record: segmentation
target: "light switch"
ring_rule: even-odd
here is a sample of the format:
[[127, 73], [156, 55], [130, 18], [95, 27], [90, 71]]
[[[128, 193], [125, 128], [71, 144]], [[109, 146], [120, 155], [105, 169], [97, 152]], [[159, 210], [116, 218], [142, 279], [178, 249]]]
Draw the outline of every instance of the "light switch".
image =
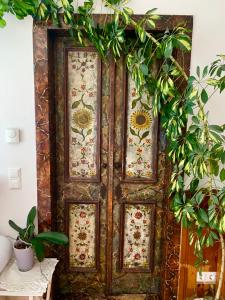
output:
[[197, 283], [210, 284], [215, 284], [216, 282], [216, 272], [197, 272]]
[[12, 189], [20, 189], [21, 187], [21, 169], [19, 168], [8, 168], [8, 180], [9, 188]]
[[19, 129], [17, 128], [8, 128], [6, 129], [5, 130], [5, 141], [8, 143], [19, 143]]
[[10, 179], [8, 180], [8, 184], [10, 189], [20, 189], [21, 187], [21, 183], [20, 178], [16, 178], [14, 179]]
[[20, 177], [20, 172], [21, 174], [20, 169], [21, 168], [8, 168], [8, 178], [11, 179], [15, 178]]

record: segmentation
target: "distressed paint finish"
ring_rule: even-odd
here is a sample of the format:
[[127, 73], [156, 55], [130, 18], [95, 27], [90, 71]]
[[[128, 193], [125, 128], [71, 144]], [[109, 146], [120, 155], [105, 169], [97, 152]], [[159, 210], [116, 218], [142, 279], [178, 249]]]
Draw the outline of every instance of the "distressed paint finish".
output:
[[[60, 291], [71, 292], [76, 299], [81, 299], [87, 295], [104, 293], [105, 285], [105, 259], [106, 237], [106, 204], [107, 168], [101, 167], [101, 182], [79, 180], [73, 181], [65, 180], [65, 153], [68, 149], [68, 145], [64, 139], [65, 119], [66, 121], [65, 110], [65, 63], [65, 53], [67, 48], [77, 47], [70, 38], [64, 36], [60, 36], [56, 38], [55, 46], [56, 52], [56, 68], [55, 72], [56, 76], [56, 136], [57, 184], [57, 213], [55, 216], [57, 223], [57, 229], [63, 231], [67, 228], [67, 232], [73, 232], [77, 218], [73, 216], [71, 220], [73, 229], [69, 225], [65, 226], [68, 221], [65, 213], [65, 207], [69, 205], [74, 201], [76, 202], [80, 201], [85, 208], [90, 208], [90, 202], [100, 206], [100, 215], [95, 215], [95, 220], [100, 221], [101, 226], [97, 233], [101, 243], [97, 243], [97, 247], [95, 247], [95, 254], [99, 257], [93, 257], [82, 268], [74, 258], [74, 251], [80, 242], [76, 237], [72, 248], [66, 250], [64, 254], [60, 252], [62, 263], [59, 267], [58, 272], [58, 287]], [[102, 124], [99, 130], [101, 130], [101, 152], [96, 154], [101, 156], [102, 166], [107, 165], [108, 149], [108, 115], [109, 91], [109, 75], [108, 66], [103, 66], [101, 107], [103, 111], [101, 120]], [[94, 240], [91, 240], [94, 230], [98, 229], [91, 216], [90, 219], [92, 226], [87, 225], [86, 230], [90, 230], [90, 235], [88, 240], [93, 243], [89, 246], [94, 247]], [[93, 268], [94, 260], [97, 260], [96, 264], [97, 268]], [[64, 268], [63, 262], [67, 261], [67, 267]], [[71, 246], [73, 237], [70, 236], [70, 244]], [[76, 234], [79, 234], [79, 230], [78, 230]], [[64, 297], [63, 295], [58, 297]]]
[[68, 171], [70, 177], [77, 179], [82, 178], [96, 178], [98, 165], [96, 159], [99, 154], [97, 131], [98, 120], [99, 90], [101, 89], [99, 77], [101, 69], [99, 68], [100, 60], [97, 54], [96, 50], [82, 51], [83, 49], [78, 48], [69, 50], [66, 52], [67, 66], [67, 107], [68, 120], [67, 129], [69, 133], [68, 148], [69, 154]]
[[[163, 223], [165, 191], [165, 141], [162, 133], [159, 134], [159, 145], [157, 179], [158, 177], [157, 183], [143, 182], [128, 182], [123, 180], [122, 168], [119, 163], [123, 157], [122, 152], [125, 134], [121, 130], [124, 119], [123, 111], [124, 97], [124, 86], [121, 86], [121, 82], [125, 83], [124, 79], [124, 64], [121, 60], [117, 65], [116, 79], [115, 114], [115, 164], [119, 166], [115, 168], [114, 185], [113, 222], [114, 226], [113, 241], [113, 267], [112, 288], [113, 294], [140, 293], [161, 295], [163, 281], [162, 278], [162, 272], [164, 265], [163, 258]], [[155, 203], [156, 209], [155, 224], [152, 224], [154, 232], [154, 237], [153, 241], [151, 259], [153, 263], [152, 271], [146, 272], [130, 269], [130, 271], [119, 268], [121, 254], [123, 250], [121, 247], [121, 229], [120, 214], [121, 208], [124, 203], [134, 205], [138, 202], [140, 204], [145, 204], [149, 202]]]
[[52, 203], [52, 193], [51, 188], [52, 184], [51, 177], [51, 172], [52, 168], [50, 156], [50, 150], [51, 146], [50, 137], [51, 126], [49, 118], [51, 108], [49, 86], [48, 78], [49, 74], [48, 46], [47, 43], [48, 35], [46, 26], [43, 24], [36, 24], [33, 29], [34, 41], [34, 70], [35, 92], [35, 100], [36, 102], [35, 107], [36, 129], [36, 144], [37, 166], [37, 181], [38, 215], [39, 229], [40, 231], [51, 230], [52, 224], [52, 213], [51, 209]]

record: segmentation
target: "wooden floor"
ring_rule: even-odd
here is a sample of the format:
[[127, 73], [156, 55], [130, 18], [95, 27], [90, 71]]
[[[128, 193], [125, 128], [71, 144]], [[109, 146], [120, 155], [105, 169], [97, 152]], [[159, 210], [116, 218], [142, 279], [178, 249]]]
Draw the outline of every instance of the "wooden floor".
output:
[[63, 299], [62, 299], [62, 297], [57, 298], [57, 300], [60, 299], [60, 300], [160, 300], [160, 297], [157, 295], [134, 294], [130, 295], [131, 294], [123, 294], [125, 295], [113, 296], [102, 296], [98, 295], [90, 297], [78, 297], [70, 295], [71, 296], [63, 297]]
[[134, 294], [130, 295], [131, 294], [126, 294], [124, 295], [116, 296], [100, 297], [91, 298], [88, 300], [160, 300], [159, 296], [157, 295], [147, 295], [141, 294], [143, 295], [138, 294]]

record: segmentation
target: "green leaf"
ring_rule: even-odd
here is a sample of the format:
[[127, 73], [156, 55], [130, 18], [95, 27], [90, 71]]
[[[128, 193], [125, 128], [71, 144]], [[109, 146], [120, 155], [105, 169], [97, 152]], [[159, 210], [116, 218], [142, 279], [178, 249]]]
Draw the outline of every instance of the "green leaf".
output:
[[205, 89], [202, 89], [201, 95], [201, 99], [203, 103], [206, 103], [208, 100], [208, 95]]
[[29, 212], [27, 218], [27, 226], [30, 225], [32, 225], [34, 222], [36, 215], [36, 206], [33, 206]]
[[209, 85], [214, 86], [218, 85], [219, 81], [215, 79], [210, 78], [205, 82]]
[[203, 78], [207, 75], [208, 71], [208, 66], [205, 66], [203, 70], [203, 73], [202, 78]]
[[42, 240], [55, 244], [66, 245], [68, 242], [68, 238], [65, 234], [57, 232], [53, 232], [49, 231], [50, 232], [45, 232], [39, 233], [36, 237], [36, 239]]
[[198, 77], [200, 78], [200, 67], [198, 65], [196, 71]]
[[199, 183], [199, 179], [197, 178], [196, 178], [192, 180], [190, 184], [190, 190], [191, 192], [195, 192], [195, 191], [197, 188]]
[[138, 26], [137, 28], [137, 32], [139, 37], [142, 43], [143, 42], [144, 42], [146, 37], [146, 33], [144, 29], [142, 27]]
[[0, 28], [2, 28], [6, 26], [6, 21], [5, 20], [0, 18]]
[[133, 10], [131, 8], [127, 7], [126, 7], [122, 10], [124, 10], [124, 12], [128, 14], [129, 15], [130, 15], [134, 14]]
[[90, 110], [94, 111], [93, 107], [90, 105], [85, 104], [85, 107]]
[[14, 222], [15, 221], [9, 220], [9, 225], [16, 231], [20, 234], [24, 232], [25, 231]]
[[223, 168], [220, 172], [220, 180], [223, 182], [225, 179], [225, 169]]
[[208, 223], [208, 216], [204, 209], [202, 208], [199, 209], [199, 214], [202, 220], [206, 223]]
[[132, 109], [134, 109], [135, 108], [137, 103], [137, 99], [134, 99], [132, 102]]
[[204, 197], [201, 191], [197, 193], [195, 197], [197, 203], [199, 206], [202, 202], [204, 198]]
[[223, 153], [221, 155], [221, 161], [224, 165], [225, 163], [225, 151], [223, 151]]
[[148, 111], [151, 109], [150, 106], [146, 105], [148, 104], [142, 102], [141, 105]]
[[89, 129], [87, 132], [87, 136], [91, 134], [92, 133], [92, 129]]
[[38, 261], [41, 261], [39, 262], [43, 261], [44, 257], [45, 257], [44, 246], [43, 242], [35, 238], [31, 240], [31, 243], [37, 257]]
[[177, 42], [181, 44], [181, 45], [185, 50], [190, 51], [191, 49], [191, 45], [189, 41], [186, 40], [188, 39], [184, 39], [180, 38], [176, 40], [178, 41]]
[[197, 116], [194, 116], [193, 115], [192, 120], [195, 124], [199, 124], [200, 122]]
[[222, 137], [218, 134], [213, 131], [210, 131], [210, 136], [214, 141], [223, 143], [224, 141]]
[[140, 67], [141, 70], [144, 75], [147, 76], [148, 74], [148, 69], [147, 65], [143, 64], [141, 64]]
[[165, 58], [167, 58], [171, 57], [173, 49], [173, 45], [171, 39], [167, 44], [166, 42], [165, 51], [164, 49], [164, 54]]
[[133, 130], [130, 126], [130, 130], [131, 134], [136, 136], [137, 135], [135, 131], [136, 130]]
[[[155, 22], [153, 20], [154, 16], [152, 16], [152, 19], [148, 19], [147, 22], [149, 26], [149, 27], [154, 29], [156, 26]], [[156, 16], [155, 15], [155, 17], [156, 17]]]
[[149, 10], [144, 14], [149, 15], [150, 15], [154, 13], [157, 9], [158, 8], [154, 8]]
[[221, 126], [217, 125], [209, 125], [209, 127], [210, 129], [219, 133], [222, 133], [224, 131], [222, 127], [221, 129]]
[[141, 140], [142, 140], [148, 136], [149, 135], [149, 131], [145, 131], [147, 132], [144, 132], [141, 138]]
[[73, 101], [72, 108], [73, 109], [74, 109], [78, 107], [80, 103], [80, 101], [75, 101], [74, 103]]
[[76, 133], [80, 133], [81, 132], [77, 129], [73, 127], [71, 127], [72, 131]]

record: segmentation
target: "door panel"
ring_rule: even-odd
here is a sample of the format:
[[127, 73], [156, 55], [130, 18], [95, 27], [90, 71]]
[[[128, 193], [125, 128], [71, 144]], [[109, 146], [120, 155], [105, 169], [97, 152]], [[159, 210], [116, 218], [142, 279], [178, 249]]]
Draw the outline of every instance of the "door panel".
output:
[[[151, 101], [142, 98], [143, 103], [148, 105], [151, 109], [146, 109], [147, 106], [140, 107], [139, 104], [132, 108], [132, 103], [138, 96], [134, 87], [132, 87], [133, 97], [127, 98], [129, 86], [126, 83], [125, 77], [124, 62], [117, 63], [116, 77], [115, 116], [115, 154], [113, 212], [113, 261], [112, 294], [133, 294], [142, 293], [159, 295], [161, 291], [162, 271], [162, 259], [163, 245], [162, 241], [163, 231], [163, 211], [165, 191], [165, 141], [158, 125], [158, 120], [153, 118], [151, 108]], [[126, 164], [127, 156], [134, 157], [134, 161], [139, 163], [135, 164], [135, 172], [124, 175], [124, 169], [119, 162], [123, 161], [123, 166]], [[123, 109], [126, 105], [128, 98], [130, 103], [128, 105], [131, 112]], [[137, 143], [133, 146], [125, 147], [127, 143], [132, 138], [131, 144]], [[136, 153], [129, 153], [135, 149]]]
[[89, 45], [83, 48], [77, 46], [68, 36], [57, 36], [55, 40], [55, 59], [56, 153], [56, 213], [55, 217], [58, 230], [66, 230], [69, 236], [69, 247], [59, 255], [62, 261], [57, 274], [60, 293], [72, 293], [75, 299], [82, 299], [106, 293], [115, 295], [126, 294], [160, 294], [162, 255], [162, 244], [165, 164], [164, 141], [163, 136], [159, 129], [159, 121], [152, 115], [151, 100], [144, 96], [140, 100], [131, 78], [126, 73], [123, 59], [115, 65], [111, 59], [103, 63], [94, 48]]
[[[58, 36], [55, 41], [55, 80], [56, 124], [56, 180], [57, 184], [56, 199], [56, 226], [58, 230], [66, 230], [69, 236], [69, 247], [59, 255], [62, 261], [57, 274], [57, 287], [61, 294], [72, 293], [76, 299], [84, 299], [89, 294], [102, 294], [105, 289], [105, 259], [106, 237], [106, 211], [108, 146], [108, 120], [109, 86], [109, 68], [107, 64], [102, 64], [94, 48], [77, 48], [69, 37]], [[61, 299], [67, 296], [61, 295]]]
[[65, 113], [66, 117], [65, 136], [65, 146], [66, 150], [65, 159], [66, 168], [65, 177], [66, 181], [99, 181], [100, 177], [99, 171], [100, 171], [100, 117], [101, 97], [101, 62], [95, 49], [86, 47], [85, 49], [81, 48], [65, 48], [65, 76], [66, 82], [65, 86], [66, 100]]

